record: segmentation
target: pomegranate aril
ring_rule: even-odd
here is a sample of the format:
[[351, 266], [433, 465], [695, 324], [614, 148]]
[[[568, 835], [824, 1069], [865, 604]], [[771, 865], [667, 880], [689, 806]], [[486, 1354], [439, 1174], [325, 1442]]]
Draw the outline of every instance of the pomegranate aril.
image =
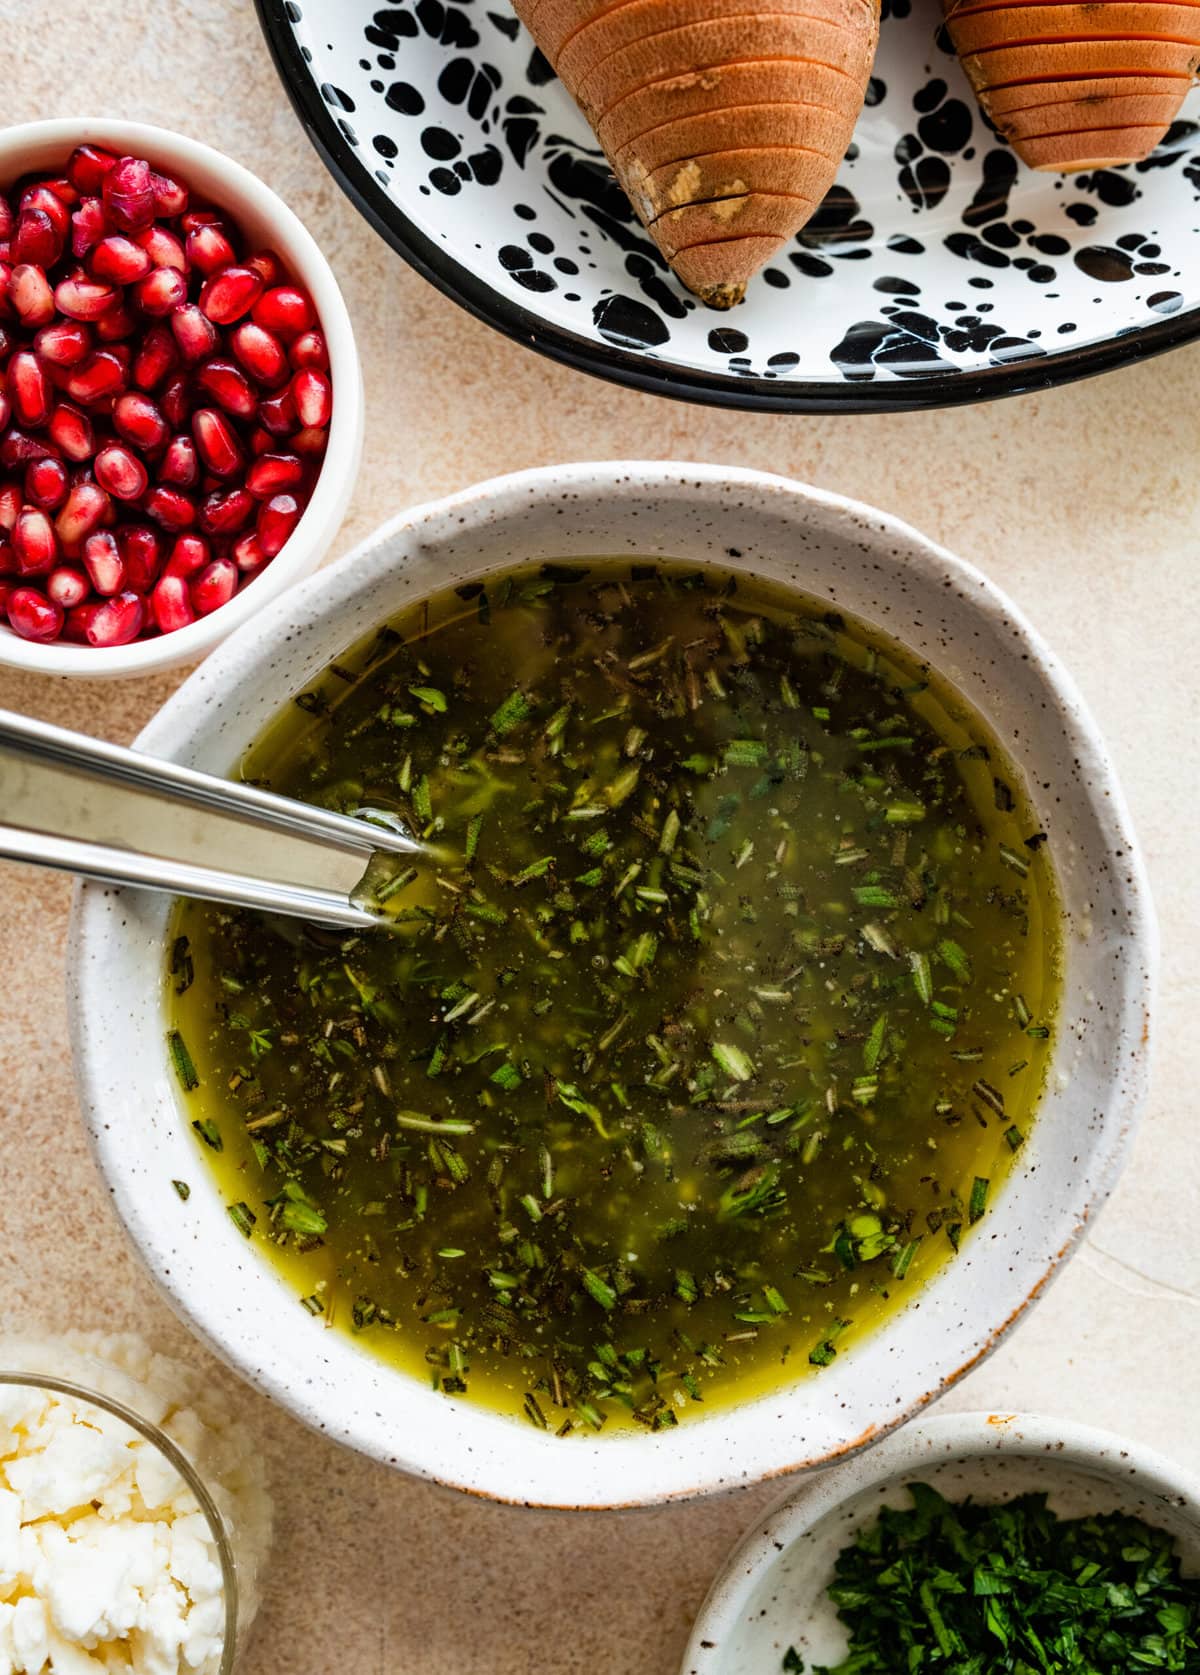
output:
[[190, 590], [191, 601], [197, 614], [202, 615], [210, 614], [231, 599], [237, 587], [239, 573], [236, 564], [228, 558], [213, 560], [193, 581]]
[[59, 312], [74, 320], [85, 321], [96, 320], [118, 302], [117, 292], [109, 282], [92, 278], [81, 270], [77, 273], [59, 282], [53, 293], [53, 302]]
[[139, 320], [123, 301], [122, 302], [111, 308], [94, 323], [94, 328], [97, 339], [101, 342], [110, 343], [122, 341], [129, 337], [138, 329]]
[[66, 501], [55, 521], [55, 531], [64, 548], [70, 551], [78, 547], [101, 523], [109, 513], [111, 505], [108, 495], [95, 482], [79, 481], [70, 490]]
[[329, 369], [329, 355], [325, 339], [321, 331], [314, 330], [303, 333], [294, 340], [289, 350], [289, 358], [291, 366], [296, 369], [309, 367], [324, 371]]
[[125, 231], [135, 231], [150, 224], [155, 215], [155, 201], [151, 173], [148, 163], [143, 159], [128, 156], [120, 158], [105, 174], [101, 184], [101, 193], [106, 212], [116, 226]]
[[252, 316], [255, 323], [289, 340], [310, 329], [317, 323], [315, 313], [307, 295], [297, 287], [290, 285], [281, 285], [267, 289], [254, 305]]
[[48, 424], [48, 436], [67, 458], [79, 462], [90, 459], [95, 451], [95, 436], [91, 420], [85, 413], [68, 402], [60, 402], [52, 411]]
[[86, 405], [97, 402], [122, 390], [126, 384], [126, 370], [121, 358], [116, 351], [119, 346], [97, 350], [70, 372], [65, 387], [72, 399]]
[[96, 613], [101, 607], [99, 601], [90, 601], [68, 610], [65, 624], [62, 631], [62, 637], [73, 642], [86, 643], [88, 629]]
[[183, 243], [169, 228], [157, 223], [134, 235], [134, 243], [145, 252], [154, 267], [170, 267], [186, 273], [189, 266]]
[[246, 258], [244, 266], [258, 274], [264, 286], [269, 288], [277, 286], [284, 277], [284, 268], [280, 259], [273, 251], [259, 251]]
[[151, 595], [150, 602], [154, 618], [161, 632], [170, 633], [188, 625], [195, 620], [195, 612], [192, 605], [187, 581], [181, 575], [165, 573], [156, 584]]
[[264, 550], [258, 535], [254, 530], [240, 536], [231, 549], [231, 555], [243, 576], [254, 574], [270, 561], [270, 556]]
[[55, 456], [55, 448], [41, 438], [30, 436], [11, 425], [0, 439], [0, 464], [9, 469], [23, 469], [33, 461]]
[[58, 638], [63, 629], [65, 614], [61, 606], [46, 597], [36, 589], [28, 587], [16, 587], [7, 595], [6, 606], [9, 624], [20, 637], [34, 641], [48, 642]]
[[249, 441], [251, 453], [256, 456], [269, 452], [277, 451], [279, 444], [279, 439], [273, 436], [270, 432], [260, 425], [256, 425], [250, 434]]
[[246, 475], [245, 486], [254, 497], [265, 500], [276, 494], [297, 488], [303, 481], [305, 468], [302, 460], [294, 454], [274, 453], [267, 452], [261, 455], [252, 462]]
[[109, 231], [109, 222], [100, 197], [90, 197], [83, 200], [71, 216], [71, 248], [73, 256], [83, 259], [90, 251]]
[[106, 600], [97, 610], [86, 631], [88, 643], [97, 647], [113, 647], [127, 644], [136, 639], [142, 628], [145, 616], [144, 602], [136, 592], [126, 591]]
[[20, 575], [24, 576], [46, 573], [52, 569], [58, 554], [58, 543], [53, 526], [46, 512], [39, 508], [26, 506], [21, 511], [12, 534], [12, 545]]
[[209, 206], [196, 206], [188, 209], [179, 220], [184, 233], [189, 233], [204, 225], [224, 225], [225, 217], [218, 210]]
[[81, 194], [95, 194], [101, 191], [105, 177], [117, 161], [116, 155], [104, 148], [85, 143], [76, 148], [72, 153], [67, 166], [67, 172], [70, 180]]
[[19, 263], [11, 269], [8, 294], [9, 301], [21, 324], [30, 329], [45, 325], [53, 319], [55, 308], [55, 295], [42, 268], [32, 263]]
[[147, 329], [137, 349], [132, 370], [134, 383], [142, 390], [152, 390], [172, 371], [178, 366], [180, 357], [173, 333], [165, 324], [157, 323]]
[[124, 445], [113, 443], [100, 450], [95, 457], [94, 467], [96, 482], [115, 498], [124, 501], [137, 500], [148, 488], [148, 474], [141, 460]]
[[133, 293], [137, 305], [143, 313], [156, 318], [164, 317], [187, 301], [187, 282], [183, 273], [175, 267], [160, 267], [153, 270], [135, 285]]
[[91, 590], [89, 578], [81, 572], [69, 567], [59, 567], [52, 571], [45, 582], [46, 592], [51, 600], [65, 610], [80, 605], [88, 596]]
[[21, 193], [18, 205], [18, 212], [35, 209], [45, 214], [50, 221], [59, 239], [64, 240], [69, 229], [71, 205], [77, 201], [78, 195], [68, 181], [59, 180], [43, 180], [30, 185]]
[[318, 458], [324, 454], [328, 445], [328, 428], [309, 427], [294, 432], [288, 440], [289, 447], [302, 456]]
[[143, 502], [143, 511], [167, 530], [176, 531], [190, 529], [196, 522], [196, 507], [189, 497], [176, 488], [160, 484], [147, 494]]
[[122, 438], [135, 446], [151, 452], [166, 442], [169, 433], [166, 421], [159, 408], [150, 397], [139, 391], [130, 391], [120, 396], [114, 404], [112, 415], [113, 426]]
[[73, 321], [59, 321], [41, 328], [34, 339], [34, 349], [46, 361], [56, 366], [70, 367], [79, 363], [90, 351], [92, 341], [90, 329], [86, 324]]
[[243, 454], [235, 432], [223, 414], [212, 408], [201, 408], [192, 415], [192, 430], [200, 457], [209, 471], [221, 478], [233, 475], [243, 465]]
[[247, 313], [262, 294], [263, 282], [258, 274], [247, 268], [229, 265], [207, 279], [200, 292], [199, 305], [204, 315], [216, 325], [229, 325]]
[[188, 233], [185, 244], [186, 255], [191, 265], [206, 276], [236, 263], [236, 251], [223, 229], [218, 224], [205, 224]]
[[158, 532], [149, 525], [123, 525], [116, 532], [117, 543], [129, 587], [138, 592], [147, 592], [158, 574], [160, 564], [162, 545]]
[[48, 420], [52, 402], [51, 389], [46, 374], [36, 355], [30, 351], [22, 350], [11, 356], [8, 367], [8, 396], [14, 412], [20, 423], [36, 429]]
[[211, 558], [209, 543], [203, 536], [185, 534], [177, 537], [162, 574], [175, 577], [190, 578], [204, 568]]
[[239, 362], [257, 382], [267, 387], [278, 385], [289, 372], [288, 359], [278, 338], [271, 332], [251, 321], [241, 321], [230, 334], [230, 344]]
[[0, 194], [0, 241], [6, 242], [10, 240], [15, 226], [15, 216], [12, 206], [7, 198]]
[[68, 487], [67, 470], [60, 460], [51, 457], [33, 462], [27, 467], [24, 486], [26, 499], [45, 511], [55, 511], [66, 498]]
[[191, 437], [183, 434], [172, 437], [158, 468], [158, 476], [161, 482], [184, 488], [194, 487], [199, 481], [199, 462], [195, 444]]
[[254, 511], [255, 503], [252, 496], [242, 487], [225, 490], [218, 490], [206, 496], [200, 507], [200, 526], [209, 535], [233, 534], [243, 526]]
[[261, 424], [275, 436], [284, 437], [288, 436], [298, 428], [299, 422], [294, 400], [289, 386], [276, 396], [267, 399], [259, 404], [259, 417]]
[[126, 285], [142, 279], [151, 271], [152, 264], [148, 253], [127, 237], [114, 234], [101, 239], [90, 252], [88, 263], [91, 272], [98, 278]]
[[0, 486], [0, 530], [10, 534], [14, 528], [23, 503], [22, 489], [15, 483], [6, 483]]
[[170, 325], [180, 351], [185, 361], [195, 363], [208, 357], [216, 347], [217, 333], [212, 323], [195, 303], [185, 303], [174, 309], [170, 317]]
[[306, 367], [295, 373], [290, 388], [300, 423], [305, 428], [318, 428], [329, 425], [332, 412], [332, 394], [330, 382], [325, 374], [313, 368]]
[[163, 389], [160, 396], [160, 405], [167, 421], [175, 430], [187, 424], [192, 410], [193, 402], [193, 395], [188, 379], [180, 374], [170, 379]]
[[10, 421], [11, 415], [11, 404], [5, 391], [0, 387], [0, 432], [6, 429]]
[[6, 259], [0, 256], [0, 317], [11, 319], [15, 312], [11, 302], [10, 294], [12, 282], [12, 266]]
[[64, 239], [45, 210], [30, 207], [21, 211], [11, 243], [12, 260], [19, 263], [36, 263], [44, 268], [53, 265], [62, 253]]
[[187, 210], [189, 198], [188, 189], [179, 181], [173, 177], [151, 170], [151, 184], [155, 210], [158, 216], [164, 219], [169, 219], [180, 215]]
[[121, 556], [116, 538], [109, 531], [97, 531], [87, 537], [83, 549], [83, 564], [94, 591], [104, 597], [119, 593], [126, 584], [126, 568]]
[[195, 375], [197, 384], [226, 412], [242, 419], [253, 417], [257, 409], [257, 397], [241, 369], [229, 361], [214, 359], [203, 364]]

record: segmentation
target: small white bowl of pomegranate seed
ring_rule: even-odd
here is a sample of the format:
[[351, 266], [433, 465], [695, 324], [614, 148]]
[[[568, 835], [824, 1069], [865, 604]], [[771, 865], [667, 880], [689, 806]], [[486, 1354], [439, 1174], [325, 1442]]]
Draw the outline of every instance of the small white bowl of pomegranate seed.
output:
[[156, 127], [98, 118], [46, 121], [0, 130], [0, 663], [55, 674], [95, 677], [136, 674], [195, 661], [277, 594], [318, 567], [342, 520], [357, 477], [364, 428], [361, 374], [348, 312], [331, 268], [294, 212], [250, 171], [202, 143]]

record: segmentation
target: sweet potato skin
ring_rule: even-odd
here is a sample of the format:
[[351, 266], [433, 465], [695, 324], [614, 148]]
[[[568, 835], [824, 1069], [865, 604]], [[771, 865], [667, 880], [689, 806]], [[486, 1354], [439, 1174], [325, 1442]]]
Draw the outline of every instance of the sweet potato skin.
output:
[[1065, 173], [1140, 161], [1163, 139], [1200, 65], [1200, 5], [1146, 0], [1052, 0], [1037, 5], [1023, 0], [944, 0], [947, 29], [984, 111], [1025, 163], [1036, 169]]
[[861, 108], [878, 35], [878, 0], [768, 0], [770, 11], [754, 10], [752, 0], [513, 0], [514, 8], [591, 122], [635, 210], [680, 278], [714, 308], [740, 301], [747, 280], [805, 224], [832, 184]]

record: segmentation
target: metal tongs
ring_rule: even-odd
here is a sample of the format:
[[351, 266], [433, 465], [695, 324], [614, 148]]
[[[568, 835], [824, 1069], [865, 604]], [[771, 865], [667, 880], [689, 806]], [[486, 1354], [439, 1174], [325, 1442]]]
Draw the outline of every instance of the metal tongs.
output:
[[379, 857], [421, 857], [423, 847], [403, 831], [396, 817], [370, 810], [357, 818], [302, 803], [246, 784], [223, 779], [10, 712], [0, 710], [0, 858], [66, 871], [84, 878], [259, 909], [329, 926], [365, 929], [386, 923], [360, 887]]

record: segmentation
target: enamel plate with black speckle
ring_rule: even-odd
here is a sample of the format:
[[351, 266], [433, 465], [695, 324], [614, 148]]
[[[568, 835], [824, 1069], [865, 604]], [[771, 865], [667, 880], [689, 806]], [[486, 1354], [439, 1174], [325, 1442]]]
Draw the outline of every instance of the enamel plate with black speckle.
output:
[[335, 176], [381, 233], [439, 287], [502, 331], [574, 366], [661, 393], [749, 408], [848, 410], [938, 405], [1033, 389], [1111, 367], [1187, 340], [1200, 332], [1200, 106], [1192, 94], [1159, 150], [1138, 166], [1059, 177], [1025, 169], [982, 117], [941, 28], [937, 0], [884, 0], [881, 45], [865, 108], [836, 183], [814, 220], [750, 286], [746, 301], [726, 315], [700, 306], [672, 277], [611, 174], [589, 128], [504, 0], [412, 0], [384, 8], [359, 0], [257, 0], [264, 29], [297, 109]]

